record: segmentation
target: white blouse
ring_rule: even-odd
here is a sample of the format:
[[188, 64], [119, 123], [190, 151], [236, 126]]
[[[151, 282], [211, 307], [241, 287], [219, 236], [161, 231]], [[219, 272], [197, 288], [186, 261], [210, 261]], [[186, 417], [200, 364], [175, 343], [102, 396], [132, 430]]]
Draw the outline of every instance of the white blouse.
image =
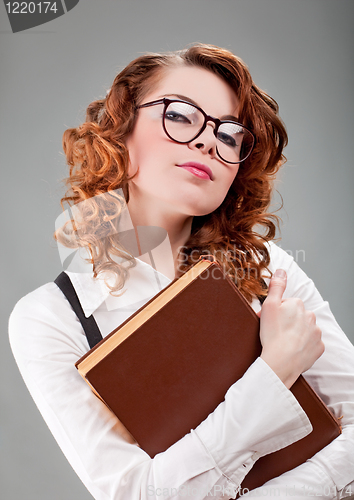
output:
[[[306, 415], [292, 394], [262, 359], [258, 358], [239, 381], [228, 390], [224, 400], [206, 420], [167, 450], [152, 459], [134, 443], [122, 424], [93, 393], [73, 365], [89, 348], [81, 324], [62, 293], [54, 283], [48, 283], [22, 298], [16, 305], [9, 321], [10, 342], [16, 361], [26, 384], [45, 421], [71, 465], [96, 500], [174, 499], [179, 498], [216, 499], [233, 497], [243, 479], [258, 458], [299, 440], [311, 431], [311, 425]], [[294, 498], [315, 497], [325, 499], [343, 498], [354, 494], [354, 347], [342, 331], [312, 282], [288, 254], [271, 243], [271, 272], [281, 267], [287, 271], [288, 281], [284, 297], [300, 297], [306, 308], [315, 312], [318, 324], [322, 330], [326, 351], [304, 375], [307, 380], [338, 417], [342, 416], [343, 434], [301, 466], [270, 481], [261, 488], [246, 494], [244, 498]], [[171, 281], [137, 258], [137, 265], [130, 270], [124, 295], [113, 297], [102, 279], [94, 280], [90, 273], [69, 273], [86, 316], [93, 314], [104, 337]], [[257, 312], [260, 308], [260, 303], [255, 299], [251, 305]]]

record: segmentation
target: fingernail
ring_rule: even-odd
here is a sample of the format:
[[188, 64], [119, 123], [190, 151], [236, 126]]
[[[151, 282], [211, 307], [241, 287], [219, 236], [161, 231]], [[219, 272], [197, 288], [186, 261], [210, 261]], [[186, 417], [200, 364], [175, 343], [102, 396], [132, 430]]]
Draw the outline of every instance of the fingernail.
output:
[[277, 269], [274, 274], [273, 276], [279, 278], [280, 278], [285, 280], [287, 276], [286, 273], [286, 271], [282, 269]]

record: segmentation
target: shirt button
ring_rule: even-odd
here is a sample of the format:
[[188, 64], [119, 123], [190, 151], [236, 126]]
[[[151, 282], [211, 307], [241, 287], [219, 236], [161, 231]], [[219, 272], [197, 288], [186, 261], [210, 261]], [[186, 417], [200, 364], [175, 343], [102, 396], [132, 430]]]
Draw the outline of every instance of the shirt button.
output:
[[255, 452], [251, 457], [252, 460], [255, 461], [259, 458], [259, 453], [257, 452]]

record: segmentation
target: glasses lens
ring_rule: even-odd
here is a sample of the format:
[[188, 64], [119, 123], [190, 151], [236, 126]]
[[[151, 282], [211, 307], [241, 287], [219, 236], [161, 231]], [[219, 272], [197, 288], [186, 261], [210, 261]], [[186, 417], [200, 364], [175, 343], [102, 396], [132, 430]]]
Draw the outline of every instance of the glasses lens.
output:
[[240, 162], [247, 158], [252, 150], [254, 141], [253, 135], [245, 128], [241, 125], [234, 122], [224, 122], [218, 127], [217, 138], [217, 148], [219, 156], [224, 160], [228, 162], [235, 163]]
[[204, 116], [194, 105], [179, 101], [173, 101], [167, 106], [164, 118], [164, 123], [165, 129], [169, 136], [174, 140], [184, 143], [190, 142], [198, 133], [204, 123]]
[[[173, 101], [168, 104], [164, 116], [164, 126], [165, 130], [172, 140], [182, 143], [187, 143], [191, 141], [198, 135], [204, 124], [205, 119], [203, 113], [192, 104], [180, 101]], [[254, 142], [253, 136], [248, 130], [238, 123], [225, 121], [220, 124], [217, 133], [217, 153], [225, 162], [234, 163], [242, 162], [249, 155], [252, 150]]]

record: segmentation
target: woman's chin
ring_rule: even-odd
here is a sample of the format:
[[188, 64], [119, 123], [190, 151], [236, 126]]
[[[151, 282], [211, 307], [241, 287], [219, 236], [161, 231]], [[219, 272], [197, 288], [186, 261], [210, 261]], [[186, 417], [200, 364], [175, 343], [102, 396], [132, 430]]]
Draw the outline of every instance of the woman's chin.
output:
[[221, 199], [211, 199], [207, 197], [199, 197], [196, 199], [189, 199], [186, 205], [187, 205], [189, 209], [189, 213], [194, 216], [202, 216], [207, 215], [215, 211], [221, 204], [223, 200]]
[[197, 217], [199, 216], [203, 216], [207, 215], [211, 213], [218, 208], [219, 205], [215, 204], [216, 205], [209, 205], [189, 206], [191, 207], [185, 209], [184, 212], [185, 213], [191, 216]]

